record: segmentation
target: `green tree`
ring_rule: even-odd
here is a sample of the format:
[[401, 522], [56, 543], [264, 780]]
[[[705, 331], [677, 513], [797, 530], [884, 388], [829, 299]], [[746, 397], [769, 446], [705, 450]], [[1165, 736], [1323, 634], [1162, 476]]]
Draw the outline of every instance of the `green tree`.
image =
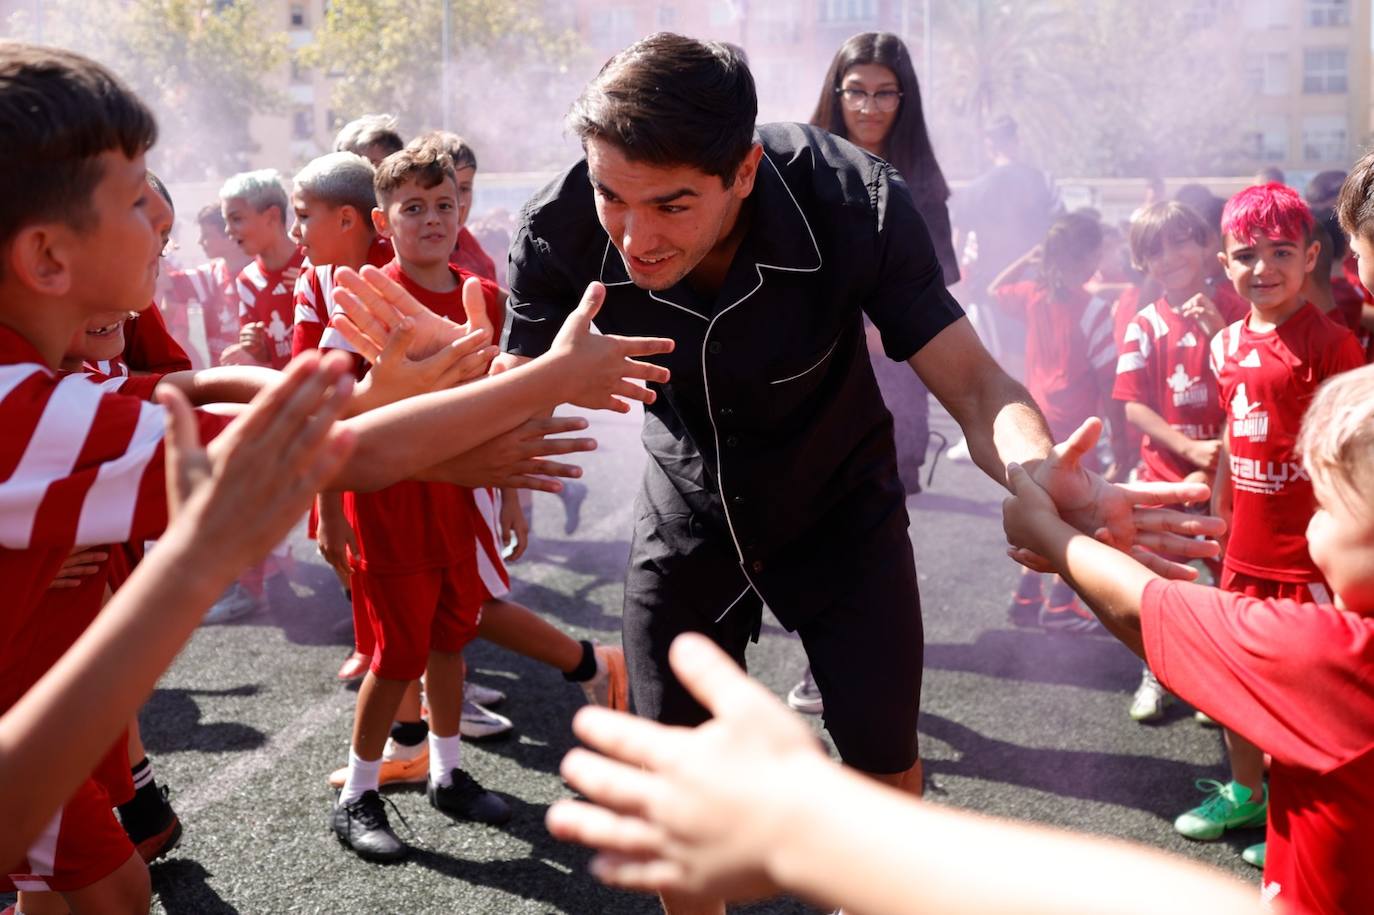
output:
[[559, 160], [558, 154], [550, 155], [550, 112], [553, 129], [572, 98], [562, 98], [570, 84], [566, 73], [580, 62], [575, 36], [543, 19], [544, 4], [536, 0], [449, 0], [448, 68], [444, 67], [445, 0], [333, 0], [313, 42], [298, 53], [301, 65], [323, 69], [335, 78], [330, 99], [338, 122], [370, 112], [396, 113], [406, 133], [447, 126], [474, 142], [484, 168], [541, 168]]
[[252, 112], [274, 109], [283, 101], [270, 86], [269, 76], [287, 62], [287, 37], [267, 25], [258, 5], [248, 0], [47, 0], [40, 6], [41, 23], [28, 8], [12, 16], [5, 29], [11, 35], [74, 49], [100, 60], [122, 76], [157, 113], [161, 135], [152, 166], [171, 177], [190, 179], [221, 175], [242, 169], [254, 147], [248, 128]]

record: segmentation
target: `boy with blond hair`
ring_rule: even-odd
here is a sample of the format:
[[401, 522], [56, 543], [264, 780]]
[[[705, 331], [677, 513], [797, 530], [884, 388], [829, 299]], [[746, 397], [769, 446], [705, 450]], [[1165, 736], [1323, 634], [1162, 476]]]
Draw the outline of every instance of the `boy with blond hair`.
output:
[[1374, 664], [1374, 367], [1363, 367], [1330, 380], [1317, 392], [1293, 446], [1293, 469], [1309, 479], [1317, 501], [1306, 528], [1305, 553], [1335, 594], [1333, 599], [1259, 598], [1241, 592], [1162, 580], [1131, 557], [1078, 534], [1059, 519], [1050, 499], [1014, 464], [1008, 476], [1014, 495], [1004, 503], [1004, 525], [1013, 557], [1042, 556], [1066, 578], [1114, 635], [1147, 661], [1167, 688], [1272, 756], [1268, 805], [1269, 847], [1264, 866], [1262, 898], [1292, 913], [1374, 912], [1374, 836], [1366, 826], [1374, 810], [1374, 696], [1368, 674]]
[[240, 343], [226, 349], [220, 359], [227, 364], [255, 363], [281, 369], [291, 358], [294, 285], [304, 265], [304, 252], [287, 233], [287, 217], [290, 207], [278, 173], [273, 168], [235, 174], [220, 189], [221, 205], [228, 235], [251, 260], [235, 278], [239, 304]]

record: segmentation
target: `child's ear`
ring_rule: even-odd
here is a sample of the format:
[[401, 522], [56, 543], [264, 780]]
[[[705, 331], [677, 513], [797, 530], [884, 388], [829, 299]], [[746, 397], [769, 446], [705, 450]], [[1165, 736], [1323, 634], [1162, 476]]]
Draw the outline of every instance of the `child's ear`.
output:
[[1228, 277], [1230, 276], [1229, 269], [1229, 260], [1223, 247], [1223, 250], [1219, 251], [1216, 255], [1218, 262], [1222, 267]]
[[339, 226], [342, 231], [349, 231], [358, 223], [359, 217], [358, 210], [351, 205], [345, 204], [338, 207], [339, 219]]
[[371, 219], [374, 228], [378, 234], [386, 238], [391, 238], [391, 234], [385, 210], [380, 207], [374, 207], [371, 212]]
[[55, 223], [39, 223], [26, 226], [13, 236], [5, 251], [5, 277], [14, 276], [24, 288], [41, 295], [54, 297], [66, 295], [72, 288], [71, 255], [80, 248], [74, 244], [77, 240], [70, 228]]
[[1310, 274], [1314, 271], [1321, 245], [1320, 241], [1314, 239], [1309, 245], [1306, 252], [1305, 261], [1305, 272]]

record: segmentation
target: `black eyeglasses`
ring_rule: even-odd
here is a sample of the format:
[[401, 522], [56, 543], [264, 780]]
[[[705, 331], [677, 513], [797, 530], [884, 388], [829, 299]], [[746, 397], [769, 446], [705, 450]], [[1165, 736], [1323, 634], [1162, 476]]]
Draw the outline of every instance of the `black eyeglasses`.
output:
[[881, 90], [875, 93], [870, 93], [865, 90], [857, 88], [836, 88], [836, 93], [840, 95], [845, 108], [852, 111], [859, 111], [866, 107], [867, 102], [871, 99], [876, 110], [882, 112], [891, 112], [897, 109], [904, 94], [897, 90]]

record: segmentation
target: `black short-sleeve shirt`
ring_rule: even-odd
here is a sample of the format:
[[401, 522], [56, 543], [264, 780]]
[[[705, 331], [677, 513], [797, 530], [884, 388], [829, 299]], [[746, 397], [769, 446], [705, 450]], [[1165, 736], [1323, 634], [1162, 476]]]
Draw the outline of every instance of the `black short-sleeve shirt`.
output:
[[599, 223], [584, 159], [537, 194], [523, 209], [510, 254], [510, 316], [503, 349], [527, 357], [543, 353], [591, 280], [607, 285], [607, 297], [596, 322], [602, 332], [672, 337], [676, 351], [659, 359], [673, 374], [646, 413], [643, 441], [653, 463], [647, 476], [663, 491], [652, 500], [703, 517], [703, 529], [727, 537], [749, 580], [781, 618], [802, 618], [843, 556], [864, 547], [864, 536], [905, 506], [896, 471], [891, 425], [866, 355], [862, 322], [865, 312], [880, 332], [888, 357], [905, 361], [963, 313], [947, 291], [927, 230], [904, 183], [889, 165], [825, 131], [797, 124], [773, 124], [757, 129], [764, 153], [752, 194], [750, 224], [719, 293], [708, 301], [683, 282], [663, 292], [644, 291], [630, 282], [620, 255]]

